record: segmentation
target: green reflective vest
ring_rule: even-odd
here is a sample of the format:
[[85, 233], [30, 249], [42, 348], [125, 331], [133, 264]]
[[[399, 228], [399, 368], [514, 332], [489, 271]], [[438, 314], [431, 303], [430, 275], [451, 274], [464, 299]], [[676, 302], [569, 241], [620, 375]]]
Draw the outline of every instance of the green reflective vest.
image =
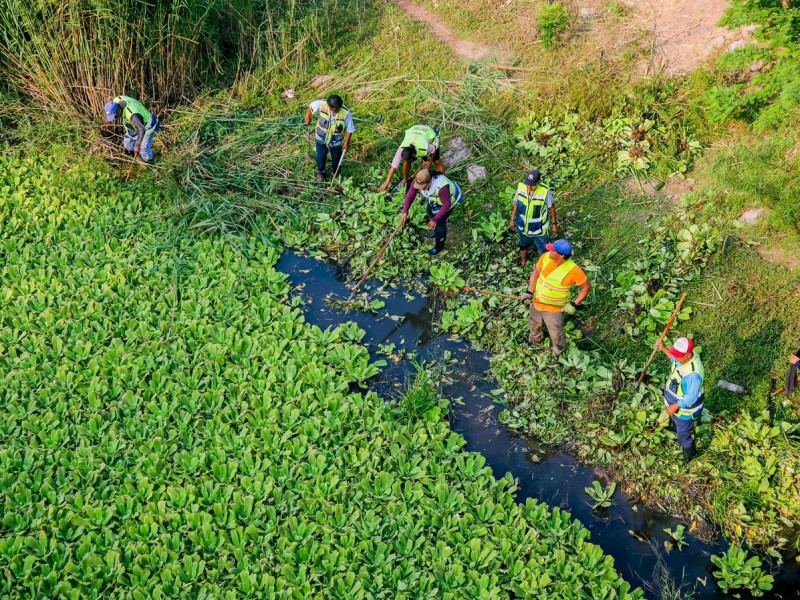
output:
[[534, 300], [541, 304], [562, 308], [569, 302], [570, 292], [570, 286], [563, 285], [563, 281], [566, 276], [576, 265], [571, 259], [567, 259], [564, 263], [555, 269], [546, 276], [542, 273], [552, 260], [549, 254], [545, 254], [543, 259], [542, 270], [538, 277], [535, 289]]
[[460, 187], [446, 176], [441, 174], [438, 174], [432, 177], [430, 188], [426, 190], [419, 190], [420, 194], [425, 198], [430, 208], [434, 213], [441, 209], [442, 205], [438, 193], [444, 187], [448, 185], [451, 199], [451, 208], [460, 203], [463, 199], [463, 193]]
[[546, 186], [539, 184], [531, 195], [528, 190], [528, 186], [521, 182], [517, 188], [515, 198], [517, 209], [515, 223], [517, 231], [521, 234], [527, 236], [541, 236], [549, 234], [549, 211], [546, 205], [546, 200], [549, 190]]
[[403, 148], [411, 146], [416, 148], [418, 157], [428, 156], [428, 146], [432, 145], [437, 148], [439, 140], [435, 130], [429, 126], [425, 125], [416, 125], [406, 130], [401, 146]]
[[127, 96], [116, 96], [113, 100], [116, 104], [123, 101], [126, 103], [123, 109], [123, 124], [132, 127], [131, 123], [131, 119], [134, 114], [138, 114], [146, 128], [148, 128], [149, 123], [151, 127], [155, 125], [151, 122], [152, 116], [137, 99]]
[[698, 394], [698, 398], [694, 405], [688, 408], [680, 408], [674, 415], [679, 418], [692, 418], [695, 413], [703, 409], [704, 401], [704, 391], [702, 385], [704, 381], [704, 367], [700, 358], [697, 354], [694, 354], [692, 360], [685, 364], [681, 364], [676, 360], [673, 361], [672, 366], [667, 382], [665, 393], [665, 402], [669, 403], [669, 400], [677, 402], [685, 397], [685, 393], [681, 385], [683, 378], [692, 373], [697, 373], [701, 379], [701, 387]]
[[319, 113], [319, 117], [316, 129], [316, 139], [331, 148], [342, 146], [346, 131], [346, 121], [350, 111], [343, 105], [335, 116], [326, 101], [322, 101]]

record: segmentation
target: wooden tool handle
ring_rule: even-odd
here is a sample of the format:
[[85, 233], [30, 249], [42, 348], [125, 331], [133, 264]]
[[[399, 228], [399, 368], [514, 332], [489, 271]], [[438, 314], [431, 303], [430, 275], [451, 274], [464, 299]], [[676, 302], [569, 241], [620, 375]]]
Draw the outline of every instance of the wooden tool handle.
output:
[[642, 382], [649, 367], [654, 359], [656, 354], [659, 350], [658, 346], [663, 340], [669, 331], [674, 322], [674, 321], [678, 314], [687, 296], [685, 292], [681, 297], [676, 306], [676, 307], [658, 340], [645, 366], [636, 383], [637, 387]]

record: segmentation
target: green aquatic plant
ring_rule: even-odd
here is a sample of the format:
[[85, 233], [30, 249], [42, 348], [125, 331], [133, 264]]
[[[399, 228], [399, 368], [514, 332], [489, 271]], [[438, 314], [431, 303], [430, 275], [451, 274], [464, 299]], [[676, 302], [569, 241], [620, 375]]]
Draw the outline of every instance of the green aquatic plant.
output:
[[592, 486], [585, 488], [585, 492], [594, 500], [594, 504], [592, 506], [593, 510], [597, 510], [599, 508], [609, 508], [612, 504], [612, 498], [616, 489], [616, 482], [612, 482], [608, 487], [604, 488], [599, 481], [595, 480]]
[[447, 295], [452, 295], [466, 285], [465, 281], [461, 276], [461, 271], [450, 263], [446, 262], [430, 266], [430, 281], [438, 290]]
[[738, 590], [745, 590], [755, 597], [763, 596], [764, 592], [772, 589], [774, 580], [772, 576], [764, 573], [761, 561], [757, 556], [749, 556], [747, 551], [736, 545], [732, 545], [725, 554], [712, 556], [711, 561], [718, 568], [712, 572], [718, 584], [725, 593]]

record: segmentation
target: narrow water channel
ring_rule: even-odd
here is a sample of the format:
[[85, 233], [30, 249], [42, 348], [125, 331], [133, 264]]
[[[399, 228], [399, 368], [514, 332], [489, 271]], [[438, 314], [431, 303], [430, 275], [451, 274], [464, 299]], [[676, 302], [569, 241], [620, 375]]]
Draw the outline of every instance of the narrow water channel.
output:
[[[602, 478], [592, 467], [578, 464], [574, 458], [553, 448], [542, 447], [512, 432], [498, 421], [502, 407], [494, 403], [492, 392], [496, 386], [491, 378], [488, 354], [474, 350], [465, 341], [434, 335], [428, 299], [397, 289], [387, 297], [379, 296], [387, 305], [376, 314], [347, 311], [330, 305], [327, 299], [345, 301], [350, 293], [336, 267], [316, 259], [286, 251], [276, 267], [289, 276], [290, 281], [304, 301], [304, 313], [307, 321], [322, 328], [352, 321], [367, 333], [362, 341], [376, 358], [378, 344], [394, 344], [397, 350], [413, 353], [421, 360], [438, 360], [448, 351], [456, 360], [442, 391], [447, 398], [462, 400], [451, 404], [450, 415], [452, 429], [466, 438], [467, 450], [482, 453], [498, 479], [508, 472], [520, 483], [516, 501], [523, 503], [529, 497], [567, 510], [591, 532], [591, 540], [614, 558], [617, 569], [632, 585], [644, 587], [648, 598], [659, 599], [660, 573], [664, 570], [677, 583], [694, 592], [697, 598], [727, 598], [716, 585], [711, 572], [710, 556], [725, 551], [727, 543], [708, 544], [687, 535], [688, 547], [666, 553], [663, 543], [671, 538], [663, 531], [683, 523], [665, 514], [631, 502], [618, 488], [613, 498], [613, 505], [601, 515], [593, 512], [584, 488], [591, 486], [593, 480]], [[415, 367], [408, 359], [387, 366], [370, 387], [386, 399], [394, 398], [404, 388]], [[800, 599], [800, 568], [794, 560], [787, 560], [786, 565], [775, 574], [775, 588], [763, 598]], [[374, 290], [377, 284], [371, 281], [364, 288]]]

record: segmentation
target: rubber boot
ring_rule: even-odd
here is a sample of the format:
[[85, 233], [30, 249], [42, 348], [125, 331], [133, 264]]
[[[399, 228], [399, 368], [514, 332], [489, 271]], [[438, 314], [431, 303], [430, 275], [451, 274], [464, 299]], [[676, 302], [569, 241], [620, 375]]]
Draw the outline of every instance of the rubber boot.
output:
[[685, 463], [689, 463], [696, 455], [696, 447], [694, 443], [691, 446], [682, 448], [684, 461]]
[[439, 253], [444, 249], [445, 243], [445, 237], [437, 237], [434, 248], [429, 250], [429, 254], [433, 256]]
[[436, 233], [435, 231], [431, 231], [425, 236], [427, 239], [431, 239], [435, 238], [437, 234]]
[[316, 181], [319, 183], [321, 183], [325, 181], [325, 174], [321, 172], [317, 172], [316, 177]]

